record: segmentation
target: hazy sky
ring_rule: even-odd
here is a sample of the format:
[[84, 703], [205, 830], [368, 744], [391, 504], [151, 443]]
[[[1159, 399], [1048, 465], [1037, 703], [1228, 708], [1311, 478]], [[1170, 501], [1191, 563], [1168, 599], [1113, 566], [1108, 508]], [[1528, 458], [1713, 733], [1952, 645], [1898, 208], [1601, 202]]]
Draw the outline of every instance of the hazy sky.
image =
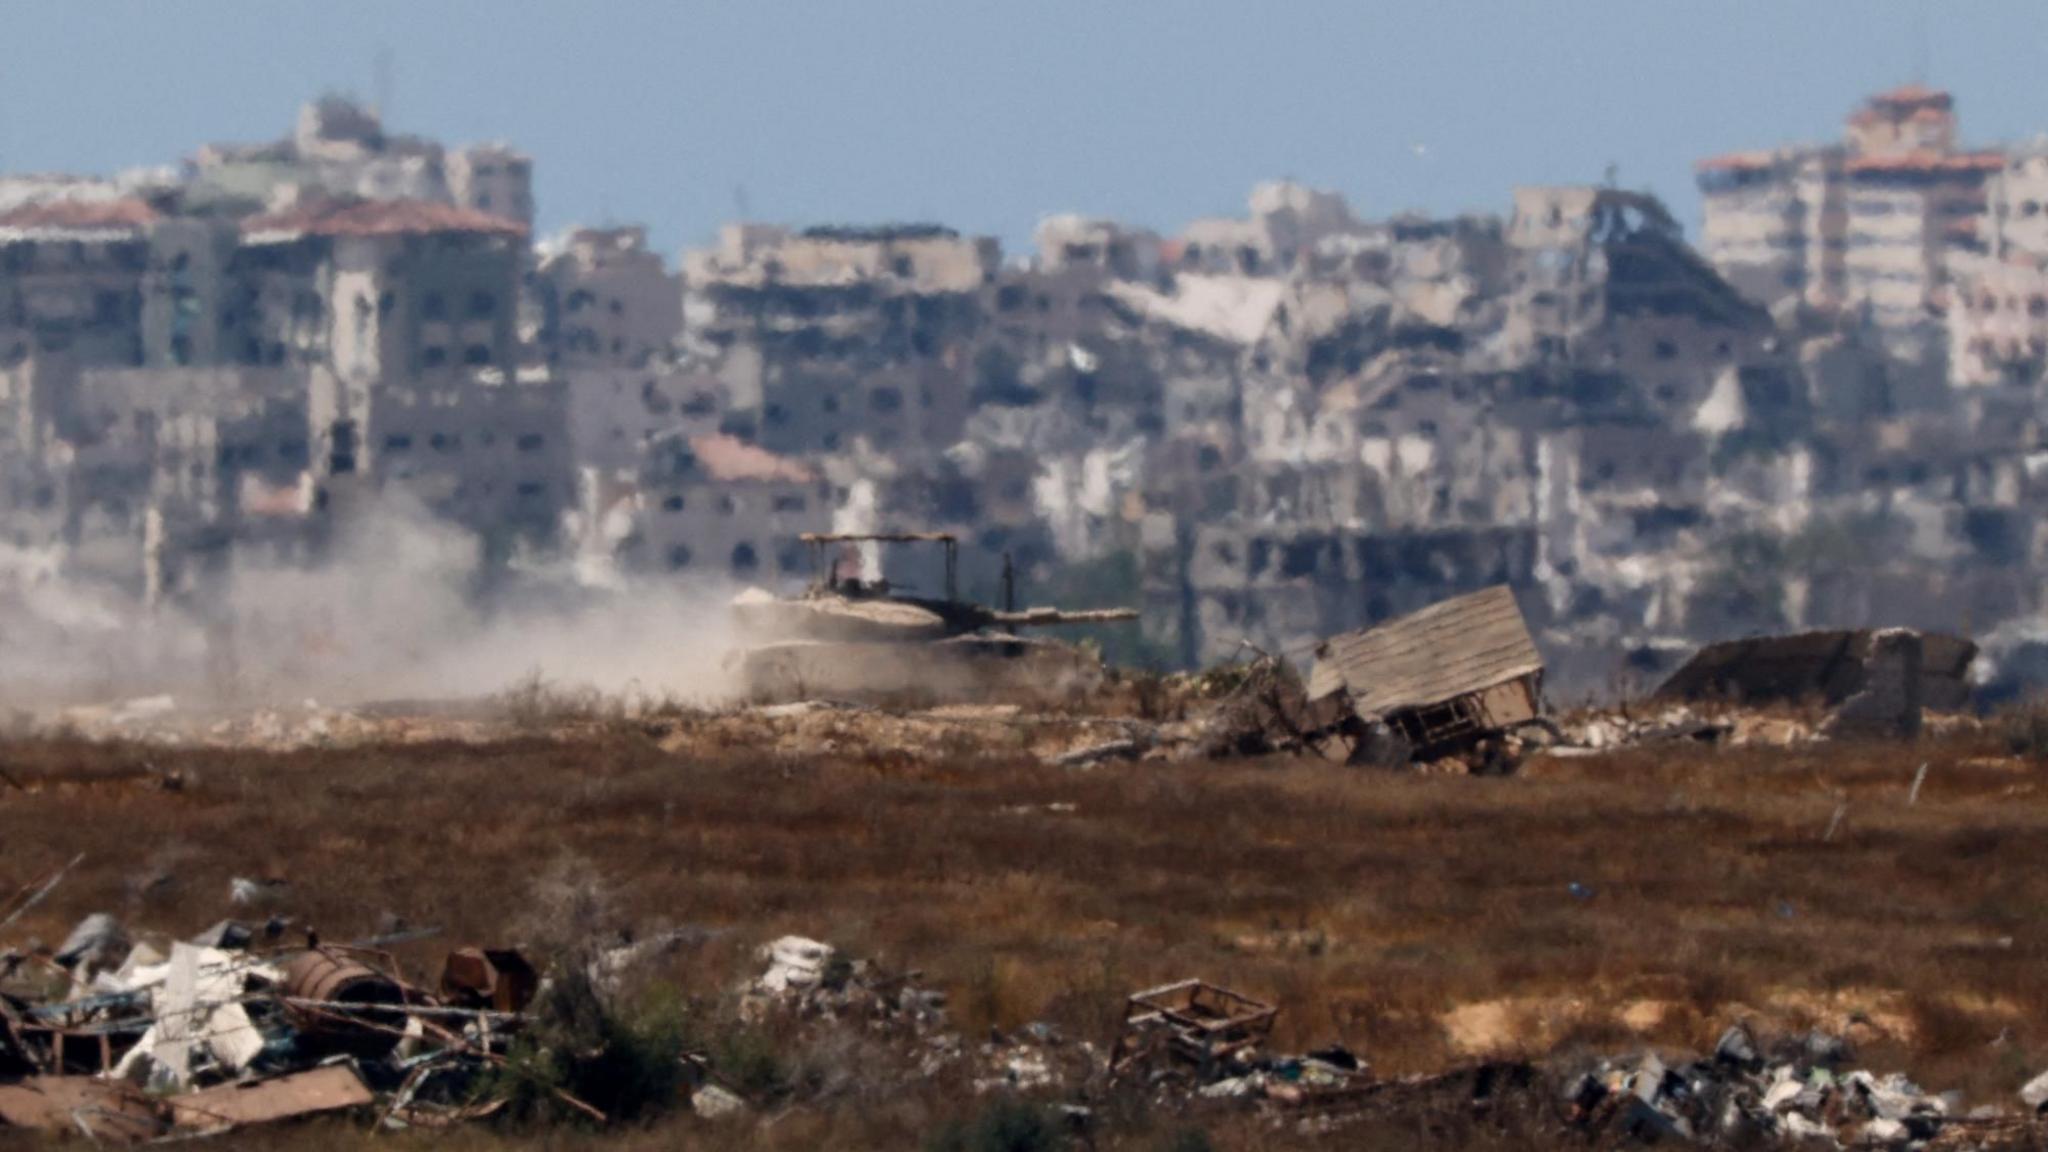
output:
[[679, 0], [408, 0], [112, 2], [0, 0], [0, 170], [103, 170], [175, 159], [203, 140], [267, 140], [285, 133], [300, 102], [327, 89], [375, 95], [380, 50], [390, 59], [392, 128], [457, 142], [506, 138], [536, 156], [539, 221], [547, 232], [575, 222], [648, 222], [665, 252], [704, 242], [745, 203], [752, 217], [786, 222], [936, 220], [1023, 246], [1040, 214], [1075, 209], [1172, 229], [1198, 215], [1238, 213], [1253, 182], [1281, 175], [1345, 192], [1363, 212], [1505, 210], [1513, 183], [1598, 181], [1611, 162], [1623, 185], [1654, 189], [1693, 227], [1692, 159], [1718, 151], [1833, 135], [1860, 94], [1916, 77], [1953, 89], [1968, 140], [2020, 139], [2048, 129], [2048, 5], [2036, 0], [1709, 3], [1672, 0], [1333, 0], [1153, 3], [1136, 0], [964, 0], [684, 3]]

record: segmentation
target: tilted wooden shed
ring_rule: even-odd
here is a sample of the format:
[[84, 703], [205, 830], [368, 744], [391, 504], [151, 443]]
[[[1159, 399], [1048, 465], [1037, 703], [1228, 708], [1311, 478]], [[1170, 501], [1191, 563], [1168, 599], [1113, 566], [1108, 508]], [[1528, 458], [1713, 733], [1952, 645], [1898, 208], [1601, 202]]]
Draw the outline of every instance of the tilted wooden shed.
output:
[[1444, 601], [1375, 627], [1335, 636], [1318, 646], [1308, 688], [1310, 703], [1341, 695], [1360, 720], [1386, 723], [1420, 751], [1443, 748], [1537, 719], [1542, 713], [1541, 680], [1545, 668], [1510, 588], [1502, 585]]

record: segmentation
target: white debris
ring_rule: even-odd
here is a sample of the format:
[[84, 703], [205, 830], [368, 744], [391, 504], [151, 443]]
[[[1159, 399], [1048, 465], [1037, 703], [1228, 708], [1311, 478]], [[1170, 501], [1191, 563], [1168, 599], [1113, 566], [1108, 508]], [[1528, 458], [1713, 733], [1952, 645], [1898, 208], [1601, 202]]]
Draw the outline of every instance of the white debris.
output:
[[2027, 1083], [2020, 1091], [2021, 1100], [2031, 1109], [2038, 1111], [2048, 1108], [2048, 1072], [2044, 1072]]
[[700, 1117], [708, 1119], [717, 1119], [745, 1113], [748, 1109], [746, 1101], [736, 1094], [716, 1084], [705, 1084], [691, 1093], [690, 1104], [693, 1112]]
[[1786, 1113], [1783, 1121], [1786, 1133], [1796, 1140], [1820, 1139], [1833, 1140], [1835, 1136], [1835, 1130], [1824, 1123], [1810, 1119], [1797, 1111]]
[[281, 977], [275, 969], [238, 954], [175, 942], [161, 988], [151, 994], [156, 1021], [116, 1068], [116, 1075], [126, 1079], [147, 1059], [153, 1068], [150, 1080], [181, 1088], [190, 1084], [194, 1070], [209, 1063], [227, 1072], [238, 1072], [256, 1058], [266, 1043], [241, 1005], [247, 980], [258, 979], [274, 983]]
[[769, 967], [755, 984], [759, 991], [775, 994], [812, 987], [819, 983], [834, 951], [831, 946], [815, 940], [786, 935], [761, 949], [761, 957], [769, 962]]

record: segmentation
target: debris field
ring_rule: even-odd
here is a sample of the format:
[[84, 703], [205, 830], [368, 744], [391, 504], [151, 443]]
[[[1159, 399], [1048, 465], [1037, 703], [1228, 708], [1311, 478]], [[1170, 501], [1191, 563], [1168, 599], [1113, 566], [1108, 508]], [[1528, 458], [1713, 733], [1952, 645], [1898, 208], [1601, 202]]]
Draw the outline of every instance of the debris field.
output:
[[[666, 1120], [579, 1120], [594, 1141], [708, 1125], [725, 1147], [903, 1147], [999, 1098], [1051, 1108], [1064, 1138], [1141, 1148], [1184, 1121], [1225, 1147], [1315, 1146], [1382, 1125], [1430, 1127], [1436, 1146], [1581, 1137], [1988, 1147], [2037, 1136], [2023, 1091], [2048, 1064], [2048, 877], [2039, 768], [1980, 723], [1930, 722], [1912, 739], [1829, 734], [1813, 718], [1668, 701], [1559, 719], [1503, 776], [1404, 770], [1337, 761], [1272, 724], [1266, 748], [1206, 740], [1285, 679], [1253, 665], [1149, 716], [810, 705], [697, 713], [565, 715], [549, 728], [406, 720], [403, 738], [290, 747], [28, 735], [0, 745], [0, 828], [11, 1124], [85, 1115], [99, 1140], [305, 1132], [344, 1142], [442, 1125], [510, 1146], [544, 1138], [515, 1120], [496, 1066], [517, 1052], [537, 993], [576, 970], [681, 995], [706, 1041], [678, 1049], [678, 1105]], [[611, 893], [573, 969], [528, 926], [535, 888], [565, 858], [577, 861]], [[1737, 1024], [1757, 1059], [1714, 1055]], [[1135, 752], [1074, 756], [1123, 739]]]

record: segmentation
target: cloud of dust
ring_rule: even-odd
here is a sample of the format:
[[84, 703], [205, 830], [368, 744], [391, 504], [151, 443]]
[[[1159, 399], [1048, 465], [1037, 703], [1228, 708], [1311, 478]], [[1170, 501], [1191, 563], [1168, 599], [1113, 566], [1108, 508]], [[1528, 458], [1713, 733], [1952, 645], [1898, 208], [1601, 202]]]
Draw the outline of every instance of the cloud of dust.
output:
[[712, 703], [728, 692], [724, 661], [734, 642], [728, 605], [734, 588], [722, 582], [630, 579], [600, 590], [576, 583], [567, 563], [516, 566], [487, 598], [478, 596], [483, 551], [477, 538], [394, 493], [349, 519], [318, 567], [236, 558], [214, 600], [148, 609], [133, 597], [0, 558], [0, 694], [15, 706], [57, 706], [167, 693], [181, 706], [347, 705], [390, 700], [445, 700], [489, 696], [538, 677], [546, 684], [648, 698]]

